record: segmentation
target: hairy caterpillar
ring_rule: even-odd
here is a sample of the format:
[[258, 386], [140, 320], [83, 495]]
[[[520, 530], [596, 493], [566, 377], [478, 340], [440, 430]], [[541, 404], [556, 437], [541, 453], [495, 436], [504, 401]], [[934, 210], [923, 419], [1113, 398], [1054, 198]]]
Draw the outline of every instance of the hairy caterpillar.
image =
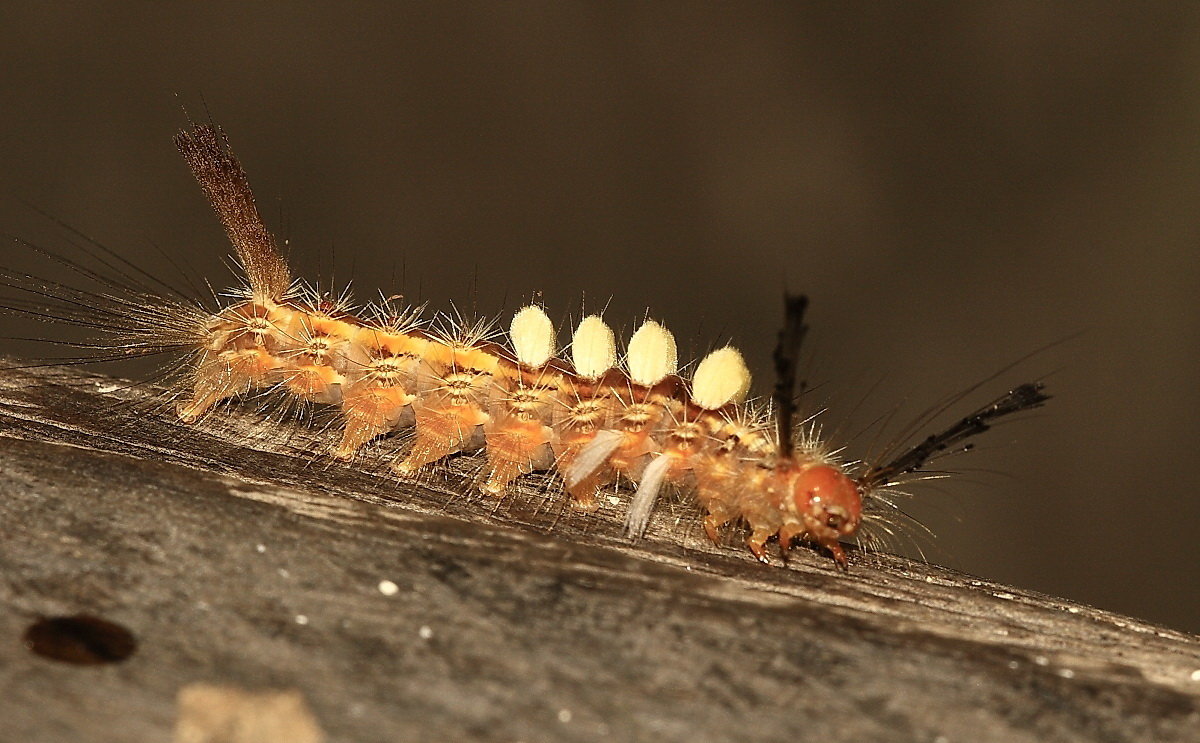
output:
[[133, 281], [104, 279], [113, 290], [100, 295], [11, 272], [2, 273], [3, 284], [33, 295], [34, 302], [9, 301], [7, 308], [96, 330], [103, 338], [83, 345], [97, 359], [169, 353], [181, 359], [175, 414], [188, 425], [213, 414], [223, 402], [259, 394], [334, 408], [339, 418], [332, 456], [348, 461], [371, 442], [402, 431], [404, 444], [388, 455], [398, 477], [413, 477], [453, 454], [473, 454], [483, 460], [477, 490], [501, 498], [516, 478], [535, 472], [553, 472], [573, 507], [587, 512], [599, 509], [598, 492], [624, 481], [635, 488], [625, 520], [627, 534], [641, 536], [661, 492], [679, 488], [694, 495], [708, 536], [715, 542], [722, 527], [734, 521], [748, 526], [748, 548], [765, 563], [772, 539], [786, 552], [797, 539], [825, 549], [842, 568], [848, 563], [841, 541], [855, 538], [865, 522], [897, 510], [887, 493], [937, 455], [986, 430], [995, 419], [1041, 405], [1047, 398], [1040, 383], [1023, 384], [885, 463], [844, 462], [819, 440], [811, 423], [795, 421], [796, 354], [805, 333], [805, 297], [787, 295], [785, 322], [775, 354], [776, 385], [768, 405], [746, 402], [752, 378], [741, 353], [726, 345], [700, 360], [687, 379], [681, 376], [674, 336], [659, 323], [647, 319], [618, 354], [615, 334], [599, 315], [587, 315], [574, 329], [567, 349], [560, 349], [554, 325], [542, 307], [532, 303], [514, 313], [503, 344], [489, 325], [444, 314], [423, 320], [421, 307], [399, 307], [394, 298], [355, 307], [346, 293], [328, 295], [296, 280], [260, 215], [242, 167], [221, 128], [202, 123], [177, 134], [176, 145], [213, 206], [233, 246], [245, 285], [215, 312], [187, 298], [158, 294]]

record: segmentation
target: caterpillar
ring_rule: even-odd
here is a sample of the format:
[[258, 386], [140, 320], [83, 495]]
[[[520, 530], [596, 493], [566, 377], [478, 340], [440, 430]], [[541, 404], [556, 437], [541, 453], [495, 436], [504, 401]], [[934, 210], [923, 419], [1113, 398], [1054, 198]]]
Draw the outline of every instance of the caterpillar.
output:
[[[998, 418], [1040, 406], [1049, 398], [1040, 382], [1024, 383], [883, 463], [844, 460], [821, 440], [811, 420], [796, 421], [797, 353], [806, 332], [804, 295], [785, 295], [785, 320], [774, 355], [775, 387], [765, 403], [748, 399], [752, 376], [740, 351], [729, 345], [710, 352], [684, 377], [671, 331], [647, 318], [618, 353], [615, 333], [599, 313], [579, 320], [565, 349], [545, 308], [534, 302], [514, 312], [504, 342], [490, 325], [444, 313], [425, 318], [424, 307], [404, 307], [395, 296], [356, 306], [348, 293], [324, 293], [296, 279], [258, 209], [245, 172], [220, 126], [192, 123], [174, 142], [223, 225], [244, 283], [214, 310], [195, 300], [150, 290], [125, 274], [104, 280], [111, 289], [100, 294], [14, 272], [0, 272], [0, 283], [33, 295], [35, 302], [8, 301], [5, 308], [94, 330], [101, 338], [82, 344], [96, 360], [167, 354], [179, 360], [173, 412], [181, 423], [195, 425], [230, 402], [259, 395], [329, 408], [337, 413], [332, 457], [347, 461], [378, 441], [405, 443], [386, 455], [395, 477], [413, 478], [454, 454], [481, 457], [477, 491], [501, 499], [519, 477], [543, 472], [576, 510], [598, 511], [601, 490], [626, 483], [633, 491], [624, 522], [629, 537], [641, 537], [662, 492], [683, 490], [695, 500], [707, 536], [717, 543], [726, 524], [744, 524], [748, 549], [761, 561], [769, 562], [768, 544], [775, 541], [783, 555], [798, 541], [826, 551], [843, 570], [848, 564], [843, 542], [854, 540], [869, 520], [900, 511], [891, 495], [941, 453], [965, 449]], [[91, 270], [70, 264], [75, 271], [96, 280]]]

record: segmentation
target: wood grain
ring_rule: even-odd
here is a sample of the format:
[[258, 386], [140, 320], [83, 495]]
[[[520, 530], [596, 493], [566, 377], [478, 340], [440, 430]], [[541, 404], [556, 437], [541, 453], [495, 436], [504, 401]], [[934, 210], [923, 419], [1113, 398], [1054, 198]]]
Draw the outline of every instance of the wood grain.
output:
[[[498, 741], [703, 740], [944, 741], [1194, 741], [1200, 738], [1200, 637], [899, 558], [853, 555], [849, 574], [836, 573], [827, 557], [799, 549], [786, 567], [758, 565], [739, 549], [708, 546], [682, 506], [658, 509], [647, 540], [634, 544], [620, 537], [621, 504], [592, 515], [575, 514], [531, 488], [500, 502], [463, 494], [468, 457], [420, 486], [381, 476], [377, 458], [347, 468], [316, 455], [324, 444], [312, 430], [265, 425], [247, 410], [192, 429], [176, 423], [151, 388], [70, 370], [0, 369], [0, 638], [0, 741], [169, 741], [179, 690], [194, 683], [299, 691], [331, 741], [464, 740]], [[37, 657], [21, 646], [22, 633], [37, 617], [88, 613], [120, 624], [136, 634], [139, 651], [119, 665], [72, 666]]]

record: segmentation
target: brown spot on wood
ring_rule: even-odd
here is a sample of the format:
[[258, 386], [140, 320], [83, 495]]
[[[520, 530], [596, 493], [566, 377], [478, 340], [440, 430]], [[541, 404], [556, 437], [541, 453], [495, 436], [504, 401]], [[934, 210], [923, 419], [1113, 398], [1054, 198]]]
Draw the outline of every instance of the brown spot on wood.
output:
[[91, 615], [81, 614], [72, 616], [44, 618], [29, 626], [24, 635], [24, 644], [35, 654], [57, 661], [80, 665], [113, 663], [125, 660], [135, 652], [137, 645], [134, 635], [125, 627]]

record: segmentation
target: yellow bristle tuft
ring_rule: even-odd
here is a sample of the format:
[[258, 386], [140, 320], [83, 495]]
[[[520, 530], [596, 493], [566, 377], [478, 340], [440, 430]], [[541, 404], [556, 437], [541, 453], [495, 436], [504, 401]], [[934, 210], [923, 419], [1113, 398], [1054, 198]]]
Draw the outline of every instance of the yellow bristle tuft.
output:
[[702, 408], [714, 410], [731, 403], [739, 403], [744, 400], [751, 384], [751, 375], [741, 353], [733, 347], [727, 346], [711, 353], [703, 359], [697, 367], [693, 379], [691, 400]]
[[596, 315], [590, 315], [581, 321], [574, 333], [572, 341], [572, 361], [578, 376], [588, 379], [598, 379], [616, 364], [615, 338], [612, 330]]
[[556, 335], [554, 326], [542, 308], [535, 305], [525, 306], [515, 314], [510, 325], [510, 337], [515, 354], [521, 364], [534, 369], [542, 367], [554, 355], [556, 348]]
[[627, 353], [627, 362], [630, 378], [637, 384], [644, 386], [653, 386], [669, 375], [675, 373], [677, 366], [677, 349], [674, 337], [665, 327], [655, 321], [647, 320], [634, 334], [629, 343]]

